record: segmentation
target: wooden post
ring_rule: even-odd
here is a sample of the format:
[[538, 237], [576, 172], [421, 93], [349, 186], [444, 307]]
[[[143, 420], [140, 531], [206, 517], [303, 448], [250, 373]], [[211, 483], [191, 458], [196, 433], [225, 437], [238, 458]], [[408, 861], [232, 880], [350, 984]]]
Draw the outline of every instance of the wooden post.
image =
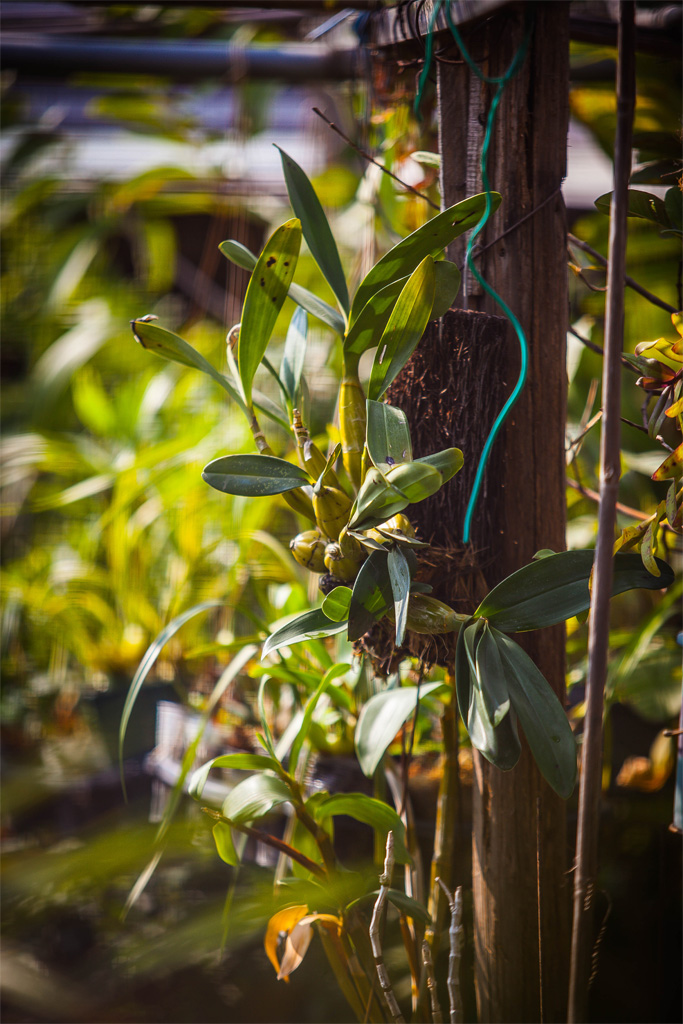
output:
[[[498, 479], [487, 478], [487, 501], [493, 503], [495, 527], [483, 555], [489, 587], [531, 560], [538, 548], [565, 548], [564, 436], [566, 397], [565, 347], [567, 315], [566, 227], [564, 205], [559, 191], [565, 170], [569, 75], [568, 2], [561, 2], [534, 4], [535, 24], [528, 55], [521, 71], [506, 87], [498, 112], [488, 165], [491, 187], [501, 192], [504, 202], [479, 241], [484, 247], [509, 228], [509, 233], [483, 252], [477, 266], [515, 312], [527, 333], [530, 353], [528, 383], [496, 445], [505, 452]], [[473, 875], [477, 1001], [480, 1021], [563, 1021], [566, 1006], [569, 938], [569, 890], [565, 805], [542, 780], [526, 748], [516, 769], [502, 773], [478, 755], [475, 764]], [[473, 87], [468, 66], [438, 63], [439, 119], [444, 207], [463, 199], [473, 169], [468, 166], [467, 125], [486, 117], [494, 87], [478, 83]], [[464, 35], [472, 56], [488, 75], [503, 75], [523, 38], [525, 12], [512, 6]], [[519, 638], [560, 698], [564, 699], [564, 627], [556, 627]], [[510, 328], [500, 354], [509, 393], [517, 377], [519, 361], [516, 337]], [[470, 293], [465, 307], [492, 313], [500, 312], [490, 297]], [[449, 255], [462, 265], [464, 242], [458, 239]]]

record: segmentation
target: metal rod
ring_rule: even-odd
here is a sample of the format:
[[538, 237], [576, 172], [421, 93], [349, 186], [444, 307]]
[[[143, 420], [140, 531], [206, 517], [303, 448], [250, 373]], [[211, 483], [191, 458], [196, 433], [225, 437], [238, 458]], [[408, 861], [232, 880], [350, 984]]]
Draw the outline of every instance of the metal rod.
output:
[[628, 181], [630, 173], [633, 116], [635, 105], [635, 2], [626, 0], [620, 5], [617, 78], [617, 117], [614, 166], [615, 188], [611, 206], [603, 374], [603, 428], [601, 438], [601, 471], [595, 568], [589, 632], [589, 658], [581, 781], [579, 796], [568, 1014], [570, 1024], [586, 1020], [593, 932], [593, 895], [597, 873], [602, 757], [603, 708], [609, 639], [609, 615], [613, 573], [613, 551], [620, 466], [620, 395], [621, 375], [618, 371], [623, 343], [624, 309], [624, 278], [627, 235]]
[[349, 80], [357, 75], [359, 50], [355, 48], [333, 49], [323, 44], [314, 43], [240, 46], [229, 42], [203, 41], [184, 42], [159, 40], [140, 42], [124, 42], [107, 38], [87, 39], [18, 34], [11, 37], [6, 33], [0, 47], [0, 59], [5, 70], [13, 70], [40, 78], [64, 77], [77, 72], [113, 72], [163, 76], [178, 81], [196, 81], [214, 78], [282, 79], [292, 81]]

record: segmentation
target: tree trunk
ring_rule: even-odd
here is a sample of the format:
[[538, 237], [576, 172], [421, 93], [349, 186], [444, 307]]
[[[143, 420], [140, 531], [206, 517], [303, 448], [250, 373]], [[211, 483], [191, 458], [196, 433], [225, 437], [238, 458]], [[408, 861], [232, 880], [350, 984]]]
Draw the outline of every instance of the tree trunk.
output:
[[[567, 320], [566, 221], [560, 186], [565, 170], [569, 72], [568, 3], [534, 4], [535, 22], [529, 51], [521, 71], [507, 84], [498, 110], [488, 164], [491, 188], [501, 192], [504, 201], [477, 242], [490, 246], [476, 262], [482, 274], [514, 311], [526, 332], [529, 348], [528, 382], [495, 446], [505, 452], [497, 479], [486, 478], [488, 512], [495, 524], [486, 549], [479, 552], [489, 587], [530, 561], [539, 548], [565, 548], [564, 436], [566, 399], [565, 345]], [[526, 748], [516, 768], [505, 774], [477, 755], [475, 761], [473, 873], [477, 1001], [480, 1021], [560, 1021], [566, 1009], [569, 938], [569, 895], [565, 805], [544, 782]], [[482, 84], [465, 65], [438, 63], [439, 123], [444, 207], [463, 199], [477, 182], [478, 146], [495, 86]], [[475, 62], [489, 75], [504, 75], [524, 34], [524, 12], [507, 9], [464, 36]], [[558, 696], [564, 700], [564, 627], [556, 627], [519, 638]], [[510, 326], [500, 356], [509, 394], [519, 371], [518, 343]], [[468, 277], [464, 307], [499, 314], [496, 304]], [[449, 255], [462, 266], [465, 243], [458, 238]]]

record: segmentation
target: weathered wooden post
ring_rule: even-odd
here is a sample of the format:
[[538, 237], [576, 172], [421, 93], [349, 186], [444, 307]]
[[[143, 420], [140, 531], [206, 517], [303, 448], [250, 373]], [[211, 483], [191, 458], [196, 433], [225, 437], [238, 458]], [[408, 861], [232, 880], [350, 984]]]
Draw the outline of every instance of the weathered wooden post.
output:
[[[487, 479], [487, 517], [495, 524], [485, 549], [478, 552], [490, 587], [529, 561], [539, 548], [565, 548], [564, 438], [566, 395], [565, 351], [567, 300], [564, 203], [559, 191], [565, 170], [569, 73], [568, 2], [534, 4], [535, 24], [527, 58], [520, 72], [507, 85], [499, 108], [488, 163], [491, 187], [501, 192], [504, 204], [479, 240], [485, 248], [477, 262], [482, 274], [511, 306], [526, 331], [529, 345], [529, 381], [497, 443], [505, 457], [497, 462], [497, 477]], [[543, 781], [526, 749], [515, 770], [503, 774], [477, 754], [475, 761], [473, 872], [477, 1000], [480, 1021], [558, 1021], [565, 1018], [569, 940], [569, 890], [565, 806]], [[444, 207], [469, 195], [476, 180], [477, 149], [492, 93], [465, 65], [438, 63], [439, 126]], [[504, 75], [524, 35], [524, 11], [511, 6], [463, 34], [473, 58], [488, 75]], [[526, 636], [524, 646], [562, 700], [565, 664], [564, 627], [556, 627]], [[519, 368], [518, 346], [510, 328], [498, 354], [509, 393]], [[465, 307], [498, 314], [494, 301], [470, 288]], [[462, 264], [465, 243], [458, 239], [450, 256]]]

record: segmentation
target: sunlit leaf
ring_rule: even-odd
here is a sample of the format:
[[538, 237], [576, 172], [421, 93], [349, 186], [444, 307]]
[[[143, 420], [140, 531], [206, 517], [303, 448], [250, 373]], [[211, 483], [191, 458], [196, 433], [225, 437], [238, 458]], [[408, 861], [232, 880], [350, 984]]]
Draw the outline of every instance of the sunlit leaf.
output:
[[[468, 198], [438, 215], [396, 245], [378, 261], [361, 283], [354, 297], [351, 313], [352, 324], [372, 295], [391, 282], [411, 274], [421, 261], [428, 255], [435, 257], [456, 237], [474, 227], [480, 219], [486, 207], [486, 194], [482, 193]], [[502, 199], [498, 193], [490, 193], [491, 211], [496, 211]]]
[[378, 345], [367, 388], [367, 398], [378, 401], [408, 361], [424, 332], [430, 316], [434, 295], [434, 263], [431, 256], [426, 256], [413, 273], [399, 295]]
[[301, 222], [303, 235], [314, 258], [345, 313], [349, 312], [350, 304], [347, 286], [337, 247], [324, 211], [310, 181], [300, 166], [277, 145], [280, 154], [288, 193], [295, 215]]
[[[557, 553], [529, 564], [507, 578], [492, 590], [476, 610], [475, 615], [487, 619], [491, 625], [505, 632], [532, 630], [559, 623], [588, 609], [590, 605], [589, 580], [594, 558], [594, 551], [585, 549]], [[656, 560], [662, 576], [657, 579], [647, 571], [638, 555], [619, 553], [614, 557], [612, 596], [635, 588], [660, 589], [670, 585], [674, 577], [671, 568], [661, 560]]]
[[308, 906], [304, 904], [288, 907], [278, 912], [270, 918], [267, 926], [264, 944], [266, 953], [277, 974], [280, 972], [280, 961], [277, 953], [282, 932], [289, 933], [301, 919], [308, 915]]
[[406, 497], [410, 503], [417, 503], [437, 492], [443, 484], [443, 478], [440, 472], [433, 466], [423, 460], [416, 460], [412, 462], [400, 464], [390, 468], [386, 473], [386, 479], [388, 483]]
[[298, 762], [301, 749], [308, 735], [310, 728], [313, 714], [320, 698], [337, 678], [349, 672], [349, 665], [345, 663], [338, 663], [330, 668], [323, 676], [314, 694], [310, 697], [305, 706], [302, 724], [292, 745], [289, 764], [289, 772], [294, 775]]
[[397, 513], [403, 511], [410, 502], [407, 497], [388, 484], [380, 471], [373, 467], [367, 473], [359, 491], [348, 523], [349, 529], [354, 531], [368, 529], [384, 522]]
[[306, 354], [308, 331], [308, 320], [306, 312], [302, 307], [297, 307], [292, 317], [286, 337], [280, 372], [280, 376], [292, 406], [297, 406], [299, 392]]
[[672, 478], [678, 480], [683, 474], [683, 442], [673, 451], [667, 457], [652, 475], [652, 480], [657, 481], [661, 481]]
[[454, 447], [416, 459], [415, 462], [424, 463], [436, 469], [441, 473], [444, 483], [451, 479], [462, 468], [464, 461], [463, 454], [460, 449]]
[[247, 410], [242, 398], [232, 384], [197, 351], [179, 336], [152, 322], [141, 319], [130, 321], [134, 337], [142, 347], [168, 360], [197, 369], [207, 374], [222, 387], [246, 414]]
[[252, 273], [246, 293], [237, 346], [237, 363], [246, 403], [250, 406], [253, 378], [264, 355], [279, 313], [289, 290], [298, 257], [301, 239], [301, 226], [298, 220], [292, 219], [279, 227], [268, 240]]
[[[289, 295], [292, 300], [309, 313], [323, 322], [338, 334], [343, 335], [345, 328], [345, 321], [338, 311], [308, 290], [292, 282], [289, 288]], [[257, 257], [245, 246], [235, 240], [227, 240], [220, 243], [219, 248], [224, 256], [238, 266], [250, 272], [256, 267]]]
[[277, 762], [269, 756], [247, 753], [232, 753], [224, 755], [220, 755], [207, 762], [193, 773], [188, 788], [188, 793], [197, 800], [201, 799], [202, 793], [210, 772], [214, 768], [225, 768], [254, 771], [263, 770], [272, 770], [278, 767]]
[[290, 801], [292, 796], [285, 782], [277, 776], [265, 772], [261, 772], [245, 779], [233, 788], [223, 803], [222, 815], [236, 824], [247, 823], [265, 816], [275, 807]]
[[348, 616], [352, 593], [352, 588], [345, 586], [337, 586], [324, 599], [322, 605], [322, 609], [325, 615], [332, 621], [339, 622], [347, 620]]
[[213, 827], [212, 832], [219, 858], [229, 865], [236, 866], [239, 862], [239, 858], [236, 851], [232, 836], [232, 830], [228, 824], [224, 822], [217, 822]]
[[401, 409], [386, 404], [368, 400], [366, 404], [367, 414], [367, 445], [372, 462], [384, 473], [395, 464], [412, 460], [412, 447], [407, 417]]
[[[384, 691], [369, 698], [362, 708], [355, 730], [355, 744], [356, 754], [362, 771], [368, 778], [373, 775], [399, 730], [415, 712], [418, 690], [414, 685]], [[447, 692], [446, 684], [439, 682], [423, 684], [419, 689], [420, 698], [439, 691]]]
[[287, 646], [308, 639], [325, 637], [334, 635], [346, 629], [346, 622], [332, 622], [320, 608], [299, 615], [282, 626], [267, 638], [264, 644], [262, 658], [283, 646]]

